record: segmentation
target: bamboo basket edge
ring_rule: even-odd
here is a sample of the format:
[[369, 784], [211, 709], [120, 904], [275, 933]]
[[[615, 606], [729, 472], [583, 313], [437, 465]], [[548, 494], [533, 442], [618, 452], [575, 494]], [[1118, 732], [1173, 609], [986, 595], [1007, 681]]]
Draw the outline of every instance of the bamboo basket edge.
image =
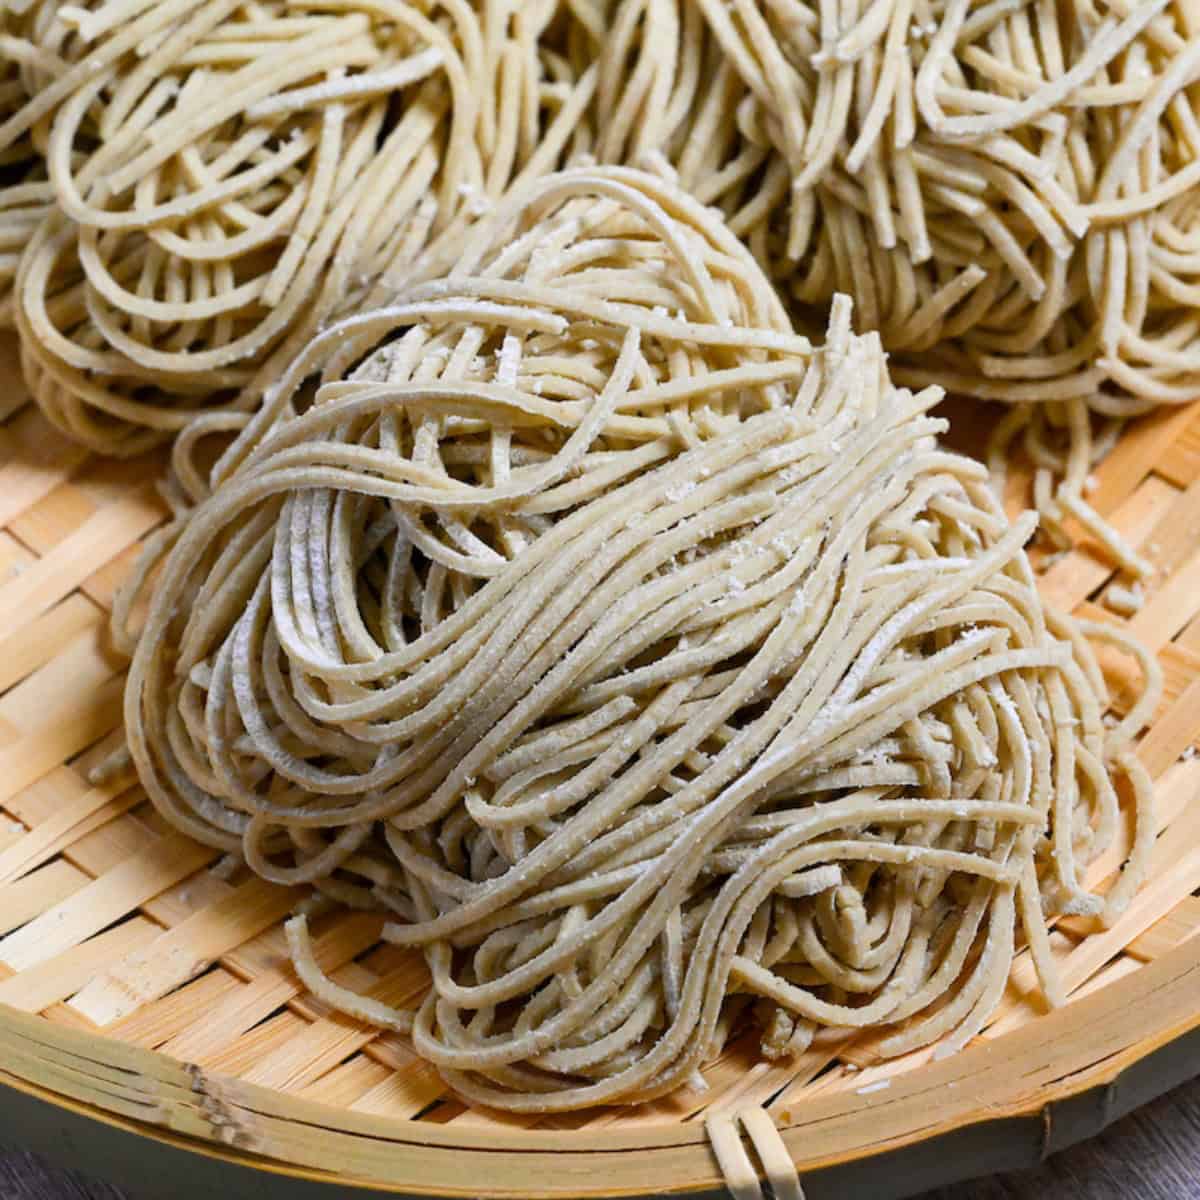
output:
[[[100, 1123], [118, 1125], [183, 1150], [209, 1154], [278, 1175], [414, 1195], [478, 1194], [461, 1186], [468, 1158], [486, 1165], [493, 1194], [504, 1195], [521, 1181], [553, 1174], [578, 1182], [575, 1168], [594, 1167], [602, 1155], [608, 1196], [658, 1195], [670, 1192], [703, 1196], [721, 1183], [699, 1122], [627, 1132], [497, 1131], [364, 1116], [220, 1076], [209, 1077], [160, 1053], [65, 1029], [0, 1005], [0, 1060], [6, 1064], [0, 1084]], [[1191, 939], [1141, 970], [1064, 1009], [919, 1071], [898, 1077], [891, 1088], [855, 1102], [844, 1094], [800, 1103], [778, 1123], [803, 1179], [874, 1159], [886, 1160], [898, 1150], [979, 1124], [1032, 1117], [1096, 1089], [1110, 1089], [1130, 1068], [1200, 1028], [1200, 1010], [1186, 1000], [1200, 989], [1200, 939]], [[243, 1113], [294, 1127], [312, 1142], [314, 1154], [332, 1150], [343, 1169], [335, 1172], [276, 1159], [270, 1139], [255, 1143], [252, 1120], [240, 1135], [214, 1102], [221, 1097]], [[81, 1042], [89, 1046], [88, 1062], [130, 1077], [125, 1091], [109, 1091], [102, 1073], [73, 1097], [52, 1086], [56, 1071], [78, 1060]], [[1033, 1082], [1024, 1094], [1001, 1097], [992, 1093], [1023, 1068], [1022, 1051], [1038, 1056], [1059, 1033], [1066, 1028], [1050, 1068], [1055, 1082]], [[400, 1151], [418, 1148], [426, 1154], [420, 1178], [384, 1178], [378, 1168], [380, 1146], [391, 1147], [402, 1169], [410, 1156]], [[1107, 1017], [1126, 1038], [1121, 1049], [1098, 1056], [1091, 1035], [1098, 1017]], [[43, 1054], [25, 1056], [26, 1072], [12, 1071], [13, 1055], [36, 1025]], [[852, 1143], [835, 1155], [803, 1153], [819, 1133], [823, 1142], [850, 1134]], [[884, 1137], [864, 1135], [882, 1127], [883, 1109], [899, 1116], [908, 1129]], [[937, 1114], [939, 1105], [928, 1107], [929, 1093], [941, 1093], [939, 1119], [918, 1119], [914, 1098], [926, 1097], [925, 1114]], [[524, 1193], [532, 1197], [572, 1195], [554, 1184]], [[128, 1104], [139, 1098], [147, 1109], [145, 1117], [132, 1116]], [[955, 1083], [974, 1079], [975, 1093], [956, 1092]], [[355, 1157], [356, 1141], [373, 1151]]]

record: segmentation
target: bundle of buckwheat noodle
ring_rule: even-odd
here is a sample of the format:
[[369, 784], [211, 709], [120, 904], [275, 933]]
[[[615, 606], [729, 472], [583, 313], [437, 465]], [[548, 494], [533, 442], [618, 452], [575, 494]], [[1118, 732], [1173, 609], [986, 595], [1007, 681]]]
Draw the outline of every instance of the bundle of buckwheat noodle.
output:
[[[45, 126], [43, 122], [0, 149], [0, 327], [11, 328], [14, 324], [12, 291], [21, 252], [53, 202], [53, 189], [47, 178], [39, 147], [44, 145]], [[46, 23], [58, 6], [46, 0], [30, 5], [10, 2], [0, 8], [0, 123], [7, 122], [45, 84], [48, 56]]]
[[[835, 292], [853, 297], [860, 330], [879, 330], [901, 383], [939, 386], [1011, 406], [993, 435], [989, 461], [999, 481], [1015, 444], [1032, 457], [1042, 528], [1061, 547], [1074, 520], [1134, 576], [1150, 567], [1090, 506], [1089, 474], [1129, 416], [1200, 395], [1197, 71], [1200, 33], [1186, 0], [1073, 0], [577, 0], [312, 5], [218, 0], [91, 0], [85, 5], [16, 0], [4, 8], [0, 157], [27, 156], [28, 176], [0, 189], [0, 321], [18, 322], [29, 384], [50, 418], [98, 450], [129, 455], [188, 426], [199, 412], [223, 411], [232, 428], [326, 319], [387, 300], [429, 242], [445, 251], [506, 187], [592, 150], [603, 160], [670, 168], [698, 199], [717, 206], [790, 298], [822, 323]], [[20, 263], [19, 304], [5, 294]]]
[[1100, 520], [1086, 499], [1091, 466], [1110, 448], [1124, 418], [1200, 395], [1200, 14], [1187, 0], [1078, 0], [1065, 4], [1018, 0], [601, 0], [588, 6], [573, 41], [577, 63], [599, 56], [597, 147], [608, 161], [660, 154], [676, 168], [683, 186], [718, 207], [790, 296], [822, 314], [836, 291], [852, 296], [860, 329], [880, 331], [897, 379], [914, 386], [930, 385], [1012, 406], [992, 440], [991, 462], [1000, 478], [1013, 441], [1023, 444], [1037, 469], [1035, 493], [1045, 529], [1060, 546], [1068, 542], [1062, 523], [1071, 516], [1105, 544], [1118, 563], [1139, 576], [1150, 567]]
[[28, 101], [0, 123], [0, 153], [33, 131], [43, 151], [54, 203], [27, 237], [16, 280], [15, 315], [30, 389], [53, 421], [99, 451], [133, 455], [214, 408], [235, 415], [258, 406], [263, 390], [333, 313], [346, 307], [393, 260], [407, 261], [430, 239], [459, 230], [523, 173], [533, 178], [557, 166], [590, 93], [592, 72], [577, 80], [564, 60], [542, 46], [542, 26], [555, 15], [556, 4], [297, 3], [274, 0], [248, 5], [231, 0], [110, 0], [89, 6], [43, 4], [38, 31], [19, 51], [45, 74]]
[[[758, 1020], [767, 1056], [798, 1053], [819, 1030], [887, 1026], [886, 1055], [936, 1041], [953, 1050], [981, 1030], [1000, 998], [1017, 945], [1029, 946], [1049, 999], [1061, 999], [1046, 934], [1053, 913], [1117, 914], [1141, 879], [1154, 830], [1149, 781], [1129, 746], [1155, 701], [1155, 683], [1119, 724], [1104, 725], [1105, 689], [1084, 635], [1110, 636], [1044, 609], [1022, 549], [1035, 519], [1005, 520], [980, 465], [938, 449], [937, 391], [893, 387], [877, 335], [853, 336], [848, 301], [837, 300], [823, 348], [794, 333], [757, 263], [713, 213], [661, 179], [627, 169], [576, 169], [521, 189], [474, 231], [450, 274], [330, 328], [307, 347], [222, 463], [223, 484], [184, 520], [158, 580], [126, 688], [126, 735], [143, 784], [170, 822], [282, 884], [309, 884], [338, 903], [390, 911], [385, 938], [424, 951], [433, 983], [415, 1014], [354, 994], [320, 973], [303, 915], [287, 925], [300, 978], [325, 1002], [379, 1027], [402, 1031], [467, 1101], [531, 1113], [650, 1098], [688, 1082], [734, 1031]], [[1084, 886], [1086, 865], [1123, 844], [1126, 868], [1103, 898]], [[1114, 782], [1124, 774], [1131, 799], [1123, 811]]]

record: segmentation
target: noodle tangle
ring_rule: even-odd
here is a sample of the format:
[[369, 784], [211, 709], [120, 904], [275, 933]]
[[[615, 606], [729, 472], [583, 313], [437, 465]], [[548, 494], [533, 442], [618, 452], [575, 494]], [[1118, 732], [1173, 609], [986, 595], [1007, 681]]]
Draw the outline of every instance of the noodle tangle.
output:
[[1070, 543], [1062, 524], [1073, 517], [1134, 575], [1147, 575], [1149, 566], [1116, 538], [1084, 499], [1090, 469], [1112, 446], [1122, 421], [1161, 404], [1180, 404], [1200, 397], [1200, 37], [1194, 8], [1180, 0], [1057, 4], [1010, 0], [610, 0], [590, 29], [581, 25], [575, 44], [578, 63], [600, 56], [597, 108], [626, 118], [597, 122], [597, 150], [604, 160], [658, 161], [703, 202], [716, 204], [783, 290], [820, 323], [835, 293], [852, 296], [859, 328], [880, 332], [898, 381], [1005, 403], [1012, 411], [996, 428], [991, 457], [999, 480], [1011, 451], [1023, 445], [1038, 472], [1037, 497], [1045, 531], [1059, 547]]
[[[820, 1029], [886, 1028], [887, 1055], [939, 1040], [951, 1050], [978, 1034], [996, 1008], [1018, 946], [1028, 946], [1050, 1000], [1061, 999], [1046, 931], [1054, 913], [1117, 914], [1139, 883], [1154, 833], [1150, 783], [1128, 748], [1156, 701], [1156, 679], [1120, 724], [1106, 726], [1103, 681], [1081, 628], [1041, 605], [1023, 549], [1036, 518], [1005, 519], [981, 465], [939, 449], [938, 391], [895, 388], [877, 335], [851, 332], [849, 302], [837, 298], [823, 347], [795, 333], [757, 262], [713, 212], [664, 179], [625, 168], [577, 168], [521, 187], [474, 228], [445, 276], [411, 285], [387, 308], [338, 321], [308, 345], [221, 462], [219, 487], [181, 520], [154, 589], [126, 688], [126, 733], [141, 780], [167, 820], [280, 884], [307, 884], [337, 903], [387, 911], [386, 939], [424, 954], [431, 986], [416, 1011], [395, 1010], [326, 979], [314, 959], [305, 915], [288, 922], [288, 939], [304, 984], [329, 1003], [380, 1027], [411, 1033], [413, 1045], [467, 1101], [525, 1113], [659, 1097], [681, 1085], [752, 1019], [770, 1057], [801, 1051]], [[1088, 863], [1124, 843], [1127, 866], [1104, 896], [1084, 884]]]
[[354, 310], [366, 289], [394, 261], [406, 262], [430, 241], [455, 236], [524, 173], [532, 177], [553, 169], [571, 138], [592, 86], [543, 43], [543, 25], [555, 17], [554, 4], [372, 3], [234, 3], [229, 0], [169, 0], [153, 4], [114, 0], [89, 7], [43, 4], [44, 27], [27, 51], [47, 76], [0, 125], [0, 153], [32, 133], [43, 155], [53, 202], [27, 236], [16, 274], [15, 314], [27, 382], [50, 420], [98, 451], [134, 455], [214, 410], [233, 418], [258, 406], [264, 389], [335, 312]]

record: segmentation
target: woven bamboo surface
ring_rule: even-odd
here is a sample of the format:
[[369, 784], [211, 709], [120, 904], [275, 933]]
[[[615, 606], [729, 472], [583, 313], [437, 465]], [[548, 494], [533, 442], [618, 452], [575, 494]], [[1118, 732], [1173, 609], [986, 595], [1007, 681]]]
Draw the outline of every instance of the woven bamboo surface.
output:
[[[398, 1036], [377, 1033], [327, 1010], [302, 989], [288, 963], [280, 925], [297, 894], [241, 875], [221, 879], [211, 872], [218, 855], [165, 827], [135, 785], [88, 786], [87, 770], [118, 744], [123, 665], [107, 645], [106, 622], [115, 587], [143, 539], [166, 515], [153, 487], [161, 459], [115, 464], [89, 456], [50, 429], [23, 392], [11, 342], [0, 344], [0, 1082], [140, 1131], [234, 1159], [422, 1194], [613, 1196], [712, 1189], [721, 1179], [704, 1139], [703, 1118], [718, 1108], [766, 1103], [802, 1173], [1006, 1114], [1025, 1114], [1100, 1082], [1200, 1024], [1200, 938], [1200, 812], [1200, 595], [1200, 404], [1157, 414], [1131, 427], [1101, 468], [1089, 501], [1158, 567], [1143, 607], [1126, 624], [1157, 652], [1167, 678], [1166, 697], [1138, 752], [1157, 782], [1160, 830], [1148, 884], [1114, 928], [1096, 932], [1082, 919], [1061, 920], [1052, 937], [1073, 1002], [1053, 1015], [1043, 1012], [1029, 962], [1021, 960], [996, 1020], [974, 1046], [944, 1061], [928, 1050], [882, 1063], [871, 1035], [817, 1047], [785, 1064], [758, 1063], [749, 1035], [706, 1070], [708, 1091], [684, 1091], [638, 1110], [600, 1110], [581, 1116], [521, 1119], [465, 1109]], [[318, 958], [338, 982], [396, 1004], [419, 996], [427, 980], [419, 956], [378, 942], [379, 919], [347, 913], [317, 925]], [[1042, 585], [1049, 601], [1103, 620], [1118, 620], [1101, 602], [1113, 572], [1085, 543], [1049, 568]], [[1104, 660], [1119, 710], [1134, 665], [1114, 655]], [[1113, 873], [1117, 852], [1096, 865], [1094, 883]]]

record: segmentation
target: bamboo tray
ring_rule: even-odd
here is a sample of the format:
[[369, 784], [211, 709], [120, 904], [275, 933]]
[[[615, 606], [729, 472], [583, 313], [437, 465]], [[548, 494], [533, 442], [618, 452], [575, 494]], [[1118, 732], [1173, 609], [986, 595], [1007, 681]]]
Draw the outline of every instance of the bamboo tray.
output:
[[[702, 1124], [712, 1112], [766, 1104], [813, 1200], [840, 1195], [900, 1196], [989, 1170], [1027, 1164], [1086, 1135], [1200, 1069], [1200, 858], [1200, 614], [1200, 405], [1157, 414], [1132, 427], [1104, 464], [1090, 498], [1159, 569], [1144, 606], [1127, 624], [1157, 651], [1167, 679], [1166, 698], [1138, 752], [1157, 781], [1161, 826], [1148, 885], [1113, 929], [1092, 934], [1081, 919], [1062, 920], [1052, 935], [1073, 1002], [1053, 1015], [1042, 1011], [1029, 962], [1021, 963], [993, 1025], [963, 1053], [940, 1061], [927, 1050], [883, 1064], [869, 1035], [813, 1049], [787, 1064], [758, 1063], [746, 1038], [705, 1071], [711, 1086], [636, 1109], [527, 1120], [465, 1109], [399, 1037], [378, 1034], [330, 1012], [303, 991], [289, 966], [279, 924], [297, 896], [248, 877], [219, 878], [210, 871], [218, 855], [167, 829], [135, 786], [89, 787], [87, 770], [118, 743], [123, 666], [107, 646], [106, 621], [114, 589], [143, 539], [165, 515], [153, 486], [161, 460], [115, 464], [94, 458], [53, 432], [25, 397], [11, 342], [0, 342], [0, 1119], [0, 1135], [123, 1183], [177, 1196], [418, 1196], [557, 1197], [721, 1194], [724, 1186]], [[379, 920], [351, 913], [317, 925], [319, 960], [342, 983], [395, 1002], [420, 993], [425, 971], [414, 954], [378, 943]], [[1115, 621], [1097, 601], [1112, 573], [1084, 544], [1043, 576], [1051, 602]], [[1105, 662], [1119, 709], [1129, 663], [1116, 656]]]

